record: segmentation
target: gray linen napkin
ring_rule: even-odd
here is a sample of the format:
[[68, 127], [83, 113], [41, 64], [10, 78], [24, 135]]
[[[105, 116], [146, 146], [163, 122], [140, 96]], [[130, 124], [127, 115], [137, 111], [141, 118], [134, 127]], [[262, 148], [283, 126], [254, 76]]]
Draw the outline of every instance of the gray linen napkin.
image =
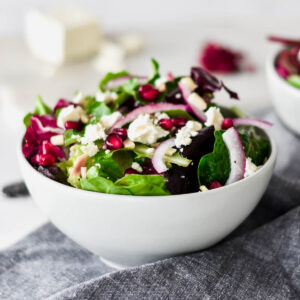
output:
[[273, 130], [279, 146], [279, 153], [276, 171], [264, 196], [255, 210], [239, 228], [219, 244], [203, 251], [167, 259], [154, 263], [118, 271], [112, 269], [103, 264], [98, 257], [83, 249], [66, 237], [51, 224], [46, 224], [12, 247], [0, 253], [0, 299], [105, 299], [270, 299], [300, 299], [300, 154], [300, 139], [289, 132], [280, 124], [276, 116], [272, 112], [263, 114], [264, 118], [276, 124]]

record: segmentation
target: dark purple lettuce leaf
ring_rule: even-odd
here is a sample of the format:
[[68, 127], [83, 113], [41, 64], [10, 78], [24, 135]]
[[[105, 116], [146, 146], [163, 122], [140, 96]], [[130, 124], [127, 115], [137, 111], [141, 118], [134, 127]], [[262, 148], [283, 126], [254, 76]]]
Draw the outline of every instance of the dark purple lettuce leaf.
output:
[[199, 67], [193, 67], [191, 70], [191, 77], [198, 86], [198, 91], [199, 91], [201, 95], [207, 93], [214, 93], [212, 92], [218, 91], [224, 88], [231, 98], [239, 100], [237, 93], [234, 92], [229, 89], [224, 85], [222, 81], [219, 80], [214, 76], [209, 73], [203, 69]]

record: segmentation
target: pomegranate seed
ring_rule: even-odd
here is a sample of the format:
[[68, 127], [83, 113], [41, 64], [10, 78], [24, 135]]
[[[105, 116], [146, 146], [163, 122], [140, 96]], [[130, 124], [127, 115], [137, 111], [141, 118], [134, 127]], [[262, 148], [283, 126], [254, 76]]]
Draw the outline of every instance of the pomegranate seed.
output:
[[119, 136], [123, 141], [127, 139], [127, 130], [124, 128], [117, 128], [112, 131]]
[[150, 84], [146, 84], [141, 86], [140, 87], [138, 91], [140, 97], [144, 100], [148, 102], [154, 101], [158, 97], [159, 93], [160, 92], [156, 89]]
[[80, 131], [82, 128], [82, 124], [79, 122], [71, 121], [67, 121], [64, 125], [66, 130], [70, 129], [77, 130], [75, 131]]
[[219, 182], [215, 180], [214, 180], [212, 181], [211, 181], [209, 185], [209, 189], [214, 189], [222, 187], [223, 185]]
[[171, 119], [172, 123], [176, 128], [180, 128], [184, 126], [185, 126], [186, 122], [187, 124], [187, 119], [183, 117], [176, 117]]
[[172, 120], [168, 119], [162, 119], [158, 121], [159, 126], [160, 126], [164, 129], [170, 131], [171, 131], [172, 127], [173, 129], [173, 124]]
[[122, 148], [123, 144], [122, 140], [120, 136], [114, 133], [111, 134], [107, 136], [109, 137], [106, 138], [106, 142], [105, 142], [108, 149], [112, 150], [116, 150]]
[[174, 77], [172, 73], [168, 73], [167, 76], [167, 77], [169, 81], [173, 81], [174, 79]]
[[56, 160], [54, 156], [50, 154], [38, 154], [33, 157], [33, 162], [34, 162], [42, 166], [51, 166], [55, 163], [55, 159]]
[[139, 174], [137, 171], [132, 168], [129, 168], [125, 170], [124, 174], [126, 175], [135, 174]]
[[222, 123], [222, 129], [226, 130], [232, 127], [233, 127], [233, 120], [229, 118], [225, 118]]

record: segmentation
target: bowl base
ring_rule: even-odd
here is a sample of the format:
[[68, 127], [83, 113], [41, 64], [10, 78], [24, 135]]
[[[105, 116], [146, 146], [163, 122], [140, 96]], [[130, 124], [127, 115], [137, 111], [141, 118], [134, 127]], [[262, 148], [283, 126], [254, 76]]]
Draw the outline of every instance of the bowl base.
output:
[[127, 266], [121, 265], [112, 261], [109, 260], [102, 257], [99, 257], [102, 262], [108, 266], [115, 269], [120, 270], [127, 268], [129, 267]]

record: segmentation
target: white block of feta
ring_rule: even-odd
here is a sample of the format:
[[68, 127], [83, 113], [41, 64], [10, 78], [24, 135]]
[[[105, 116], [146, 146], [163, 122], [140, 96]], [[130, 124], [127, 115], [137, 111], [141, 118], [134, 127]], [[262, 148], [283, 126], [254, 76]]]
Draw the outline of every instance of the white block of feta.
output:
[[74, 6], [66, 6], [59, 10], [50, 12], [46, 12], [36, 9], [30, 11], [26, 14], [25, 21], [25, 37], [28, 45], [33, 54], [44, 61], [58, 65], [62, 64], [65, 62], [83, 59], [97, 53], [101, 37], [100, 27], [96, 19], [84, 11]]

